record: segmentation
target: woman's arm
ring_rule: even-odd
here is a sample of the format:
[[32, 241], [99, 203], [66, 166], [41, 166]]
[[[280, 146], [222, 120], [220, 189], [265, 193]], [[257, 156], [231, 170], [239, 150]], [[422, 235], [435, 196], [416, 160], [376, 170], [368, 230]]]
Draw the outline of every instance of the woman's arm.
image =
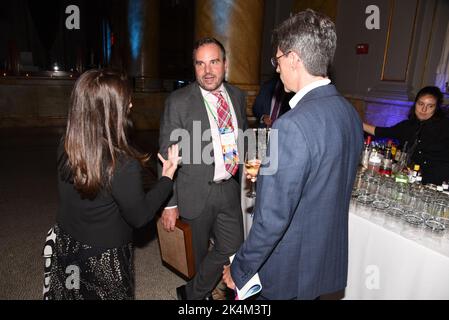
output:
[[375, 131], [376, 127], [372, 125], [366, 124], [368, 123], [363, 123], [363, 130], [367, 133], [371, 135], [375, 135]]
[[173, 183], [169, 177], [163, 175], [148, 193], [144, 193], [142, 177], [142, 168], [137, 160], [131, 159], [125, 163], [115, 172], [112, 183], [112, 195], [119, 208], [124, 219], [133, 227], [138, 228], [146, 224], [153, 218], [155, 214], [166, 201], [172, 191]]
[[119, 207], [124, 218], [129, 224], [135, 227], [141, 227], [152, 219], [155, 214], [166, 201], [173, 189], [173, 176], [181, 159], [179, 156], [178, 145], [174, 145], [168, 148], [168, 156], [165, 160], [158, 152], [158, 156], [163, 165], [162, 172], [162, 176], [155, 186], [149, 192], [145, 194], [143, 188], [140, 163], [134, 159], [130, 159], [121, 169], [116, 171], [113, 181], [112, 194]]

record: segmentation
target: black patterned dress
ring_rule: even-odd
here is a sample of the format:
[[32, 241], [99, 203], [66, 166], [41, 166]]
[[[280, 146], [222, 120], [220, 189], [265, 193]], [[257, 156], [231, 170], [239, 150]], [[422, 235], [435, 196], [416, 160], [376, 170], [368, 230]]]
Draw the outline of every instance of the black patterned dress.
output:
[[84, 197], [75, 186], [67, 165], [67, 156], [64, 150], [64, 144], [62, 139], [58, 151], [58, 190], [60, 202], [55, 225], [48, 233], [44, 250], [45, 266], [44, 299], [134, 299], [133, 246], [133, 230], [147, 225], [154, 217], [173, 191], [173, 180], [163, 175], [148, 192], [143, 189], [142, 168], [140, 161], [125, 155], [118, 158], [111, 182], [100, 189], [94, 198]]
[[43, 296], [44, 300], [115, 300], [134, 299], [133, 247], [131, 243], [118, 248], [96, 248], [83, 244], [66, 234], [57, 224], [56, 225], [48, 232], [43, 252], [44, 260], [44, 285]]

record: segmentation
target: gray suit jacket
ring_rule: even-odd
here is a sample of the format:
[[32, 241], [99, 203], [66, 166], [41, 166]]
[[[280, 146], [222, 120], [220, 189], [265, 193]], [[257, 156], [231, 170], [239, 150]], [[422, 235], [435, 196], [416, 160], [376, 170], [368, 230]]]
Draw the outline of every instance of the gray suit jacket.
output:
[[258, 271], [263, 286], [262, 295], [269, 299], [313, 299], [323, 294], [339, 291], [346, 286], [348, 261], [348, 215], [350, 198], [363, 142], [362, 124], [356, 111], [337, 91], [332, 84], [314, 89], [304, 96], [297, 106], [275, 122], [273, 129], [277, 129], [279, 134], [278, 145], [278, 168], [276, 174], [259, 176], [253, 224], [247, 239], [237, 253], [231, 267], [231, 273], [236, 286], [240, 288]]
[[[170, 141], [170, 136], [174, 130], [181, 129], [191, 137], [185, 141], [181, 140], [180, 145], [187, 146], [189, 150], [183, 149], [181, 153], [183, 160], [176, 173], [173, 194], [166, 205], [171, 206], [177, 205], [181, 216], [185, 218], [192, 219], [199, 216], [202, 212], [211, 187], [214, 175], [214, 164], [208, 164], [204, 162], [201, 156], [203, 152], [208, 152], [213, 156], [212, 140], [209, 134], [202, 142], [203, 132], [210, 129], [210, 125], [205, 104], [198, 84], [195, 82], [185, 87], [174, 91], [167, 99], [161, 121], [159, 141], [160, 152], [165, 158], [169, 146], [179, 141]], [[225, 87], [231, 100], [237, 119], [238, 129], [247, 130], [246, 105], [245, 94], [239, 89], [226, 83]], [[239, 150], [241, 160], [244, 156], [243, 151]]]

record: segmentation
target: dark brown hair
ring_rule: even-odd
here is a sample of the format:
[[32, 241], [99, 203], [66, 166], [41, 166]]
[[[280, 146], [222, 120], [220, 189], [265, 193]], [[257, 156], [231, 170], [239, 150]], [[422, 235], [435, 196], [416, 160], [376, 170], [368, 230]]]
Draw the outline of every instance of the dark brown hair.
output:
[[73, 183], [77, 191], [84, 197], [91, 199], [95, 197], [102, 188], [109, 188], [118, 161], [127, 156], [137, 159], [143, 164], [148, 160], [148, 156], [139, 153], [128, 144], [127, 130], [130, 124], [128, 117], [130, 109], [131, 97], [131, 90], [125, 75], [111, 70], [89, 70], [80, 76], [76, 82], [72, 92], [68, 116], [68, 120], [64, 143], [65, 154], [59, 165], [61, 172], [68, 172], [67, 178]]
[[214, 44], [218, 46], [222, 54], [222, 57], [223, 61], [226, 61], [226, 51], [222, 43], [215, 38], [211, 37], [206, 37], [198, 40], [194, 43], [193, 54], [192, 53], [193, 61], [194, 65], [195, 63], [195, 59], [196, 51], [202, 46], [210, 44]]
[[420, 97], [427, 95], [433, 96], [436, 100], [436, 106], [435, 111], [431, 118], [432, 119], [439, 119], [444, 117], [445, 116], [444, 112], [442, 108], [443, 100], [443, 95], [439, 88], [434, 86], [429, 86], [422, 88], [416, 95], [414, 103], [409, 112], [408, 119], [411, 120], [417, 120], [416, 113], [415, 115], [416, 104], [418, 101]]

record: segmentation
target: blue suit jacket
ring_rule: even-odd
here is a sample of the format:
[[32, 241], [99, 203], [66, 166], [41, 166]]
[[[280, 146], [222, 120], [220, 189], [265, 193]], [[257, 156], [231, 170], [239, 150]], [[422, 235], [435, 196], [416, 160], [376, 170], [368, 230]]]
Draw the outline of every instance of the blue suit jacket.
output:
[[306, 94], [296, 107], [275, 122], [274, 129], [278, 129], [278, 146], [273, 152], [278, 152], [278, 169], [274, 174], [259, 176], [253, 225], [247, 239], [237, 253], [231, 268], [231, 274], [237, 286], [240, 288], [258, 271], [263, 286], [262, 295], [269, 299], [313, 299], [323, 294], [339, 291], [345, 288], [347, 280], [348, 252], [348, 212], [351, 193], [363, 143], [362, 124], [357, 113], [351, 104], [341, 96], [333, 85], [326, 85], [315, 89]]

